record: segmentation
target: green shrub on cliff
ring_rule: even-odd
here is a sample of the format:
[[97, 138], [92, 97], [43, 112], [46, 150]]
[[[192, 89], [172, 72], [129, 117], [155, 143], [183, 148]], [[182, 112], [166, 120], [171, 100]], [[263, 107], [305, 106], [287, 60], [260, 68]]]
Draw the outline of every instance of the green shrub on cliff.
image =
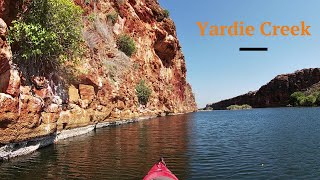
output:
[[167, 18], [170, 16], [170, 12], [169, 11], [165, 9], [163, 12], [164, 12], [164, 17]]
[[148, 101], [152, 91], [151, 90], [147, 85], [146, 85], [144, 80], [139, 80], [141, 81], [137, 84], [136, 88], [136, 92], [138, 99], [139, 103], [143, 105], [146, 105]]
[[118, 13], [114, 12], [114, 13], [109, 14], [106, 16], [108, 20], [112, 22], [112, 24], [115, 24], [117, 20], [118, 17]]
[[71, 0], [38, 0], [36, 1], [30, 1], [26, 11], [21, 13], [21, 17], [17, 20], [13, 22], [9, 32], [9, 39], [13, 46], [14, 60], [17, 63], [23, 66], [28, 71], [32, 69], [41, 74], [45, 73], [49, 70], [55, 70], [63, 63], [68, 60], [73, 59], [81, 53], [80, 44], [82, 41], [81, 31], [82, 27], [82, 11], [80, 7], [75, 5]]
[[156, 9], [151, 9], [157, 13], [155, 13], [155, 17], [157, 21], [158, 22], [162, 22], [165, 18], [169, 18], [170, 14], [171, 13], [167, 10], [166, 9], [159, 11]]
[[117, 39], [117, 45], [119, 49], [120, 50], [126, 54], [127, 56], [131, 57], [136, 50], [136, 47], [135, 42], [130, 36], [126, 35], [120, 35]]

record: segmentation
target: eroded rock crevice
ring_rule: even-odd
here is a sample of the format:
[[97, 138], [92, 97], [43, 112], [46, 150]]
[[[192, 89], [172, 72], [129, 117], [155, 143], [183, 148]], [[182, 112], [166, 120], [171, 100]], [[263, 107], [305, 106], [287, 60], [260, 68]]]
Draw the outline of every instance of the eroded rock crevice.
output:
[[174, 64], [174, 59], [177, 53], [177, 45], [175, 41], [176, 39], [171, 35], [163, 34], [163, 32], [157, 31], [156, 34], [156, 40], [154, 45], [154, 49], [156, 54], [160, 59], [164, 67], [169, 68]]

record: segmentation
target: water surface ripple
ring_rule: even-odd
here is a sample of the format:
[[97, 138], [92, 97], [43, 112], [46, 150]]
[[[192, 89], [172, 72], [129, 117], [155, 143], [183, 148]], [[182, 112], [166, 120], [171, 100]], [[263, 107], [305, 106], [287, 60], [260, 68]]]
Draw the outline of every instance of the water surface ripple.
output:
[[161, 156], [165, 157], [168, 167], [181, 179], [320, 179], [320, 108], [275, 108], [273, 109], [259, 109], [239, 111], [223, 111], [201, 112], [183, 115], [166, 117], [115, 127], [100, 129], [87, 135], [65, 140], [29, 155], [17, 158], [0, 164], [0, 179], [141, 179], [148, 171], [154, 162]]

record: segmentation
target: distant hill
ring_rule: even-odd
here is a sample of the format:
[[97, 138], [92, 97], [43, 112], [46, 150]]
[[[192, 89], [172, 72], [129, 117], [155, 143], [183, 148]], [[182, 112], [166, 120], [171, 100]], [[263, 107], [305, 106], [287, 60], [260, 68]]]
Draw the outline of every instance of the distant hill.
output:
[[226, 109], [228, 106], [238, 104], [236, 105], [248, 104], [254, 108], [273, 107], [283, 107], [288, 105], [291, 94], [297, 91], [304, 91], [308, 94], [311, 94], [316, 91], [320, 89], [320, 68], [312, 68], [306, 69], [299, 70], [293, 73], [279, 75], [263, 86], [258, 90], [253, 92], [251, 91], [245, 94], [229, 99], [221, 101], [216, 103], [208, 104], [205, 109], [209, 109], [220, 110]]

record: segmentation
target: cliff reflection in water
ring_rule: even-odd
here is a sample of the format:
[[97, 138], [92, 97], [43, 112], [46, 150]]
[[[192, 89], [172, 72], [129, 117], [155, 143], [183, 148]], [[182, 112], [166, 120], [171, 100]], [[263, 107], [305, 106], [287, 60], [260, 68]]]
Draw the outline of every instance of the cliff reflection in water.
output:
[[1, 166], [0, 175], [2, 170], [7, 173], [5, 177], [10, 178], [33, 178], [49, 178], [60, 179], [69, 178], [92, 179], [141, 179], [148, 171], [155, 162], [163, 155], [169, 167], [179, 178], [184, 179], [188, 178], [188, 159], [187, 155], [188, 139], [188, 124], [191, 114], [172, 116], [159, 118], [147, 121], [143, 121], [133, 124], [123, 125], [118, 127], [114, 127], [99, 129], [85, 136], [77, 137], [69, 140], [61, 141], [57, 144], [41, 150], [36, 154], [30, 156], [17, 159], [16, 162], [4, 163]]
[[237, 111], [221, 111], [201, 112], [178, 116], [159, 118], [153, 120], [115, 127], [100, 129], [88, 135], [65, 141], [61, 141], [57, 144], [41, 150], [31, 155], [0, 164], [0, 179], [113, 179], [117, 180], [128, 179], [141, 179], [148, 171], [160, 156], [164, 156], [170, 169], [182, 180], [211, 179], [319, 179], [320, 175], [320, 140], [320, 123], [319, 119], [320, 113], [320, 108], [268, 108]]

